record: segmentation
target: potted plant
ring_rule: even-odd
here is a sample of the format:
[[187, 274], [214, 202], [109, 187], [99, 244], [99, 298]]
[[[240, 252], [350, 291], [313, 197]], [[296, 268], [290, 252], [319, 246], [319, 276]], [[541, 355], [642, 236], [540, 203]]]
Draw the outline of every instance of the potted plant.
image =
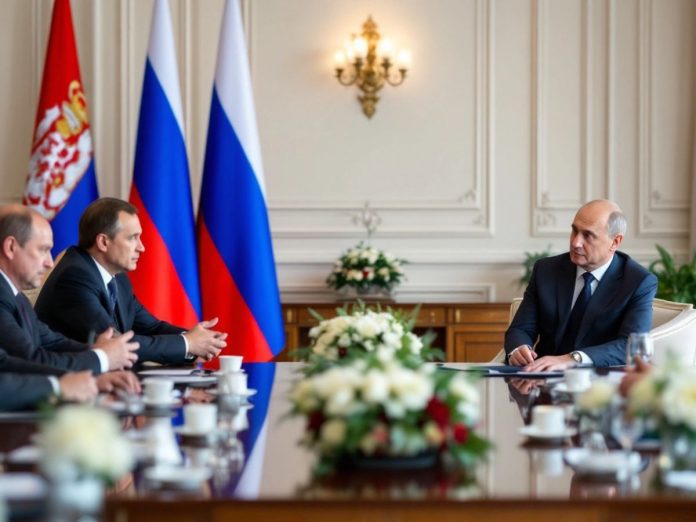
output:
[[658, 279], [658, 288], [656, 297], [670, 301], [696, 304], [696, 251], [690, 263], [677, 267], [673, 257], [668, 251], [659, 245], [656, 245], [660, 258], [650, 264], [649, 269]]

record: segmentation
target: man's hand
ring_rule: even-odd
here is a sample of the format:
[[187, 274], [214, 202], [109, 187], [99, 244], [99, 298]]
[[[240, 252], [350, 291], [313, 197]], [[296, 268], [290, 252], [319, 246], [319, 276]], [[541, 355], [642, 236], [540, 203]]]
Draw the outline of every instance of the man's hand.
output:
[[639, 381], [645, 377], [645, 375], [652, 371], [652, 366], [646, 362], [639, 356], [634, 356], [635, 368], [636, 369], [628, 370], [622, 380], [619, 387], [620, 394], [625, 397], [633, 386]]
[[115, 338], [113, 330], [110, 326], [104, 333], [100, 334], [92, 348], [98, 348], [104, 351], [107, 356], [109, 363], [109, 370], [118, 370], [131, 368], [138, 358], [136, 351], [139, 347], [139, 342], [129, 342], [134, 335], [133, 331], [126, 332]]
[[535, 372], [554, 371], [563, 370], [577, 363], [576, 362], [569, 353], [565, 355], [555, 356], [544, 356], [529, 364], [522, 370], [525, 372]]
[[90, 371], [77, 372], [67, 373], [59, 378], [60, 394], [61, 399], [68, 401], [81, 402], [85, 402], [90, 401], [96, 398], [98, 391], [96, 379], [92, 375]]
[[524, 395], [528, 395], [534, 390], [546, 382], [544, 379], [515, 378], [511, 378], [508, 382], [511, 386], [515, 388], [520, 394]]
[[524, 366], [533, 363], [537, 357], [537, 354], [527, 345], [521, 345], [515, 349], [508, 359], [508, 364], [515, 366]]
[[131, 394], [139, 394], [141, 391], [140, 383], [135, 374], [129, 371], [115, 371], [105, 373], [98, 376], [96, 380], [99, 391], [102, 392], [110, 393], [118, 389]]
[[207, 321], [203, 321], [197, 324], [194, 328], [183, 334], [187, 339], [189, 353], [198, 357], [204, 360], [210, 360], [218, 355], [222, 349], [226, 346], [227, 333], [210, 330], [219, 322], [217, 317]]

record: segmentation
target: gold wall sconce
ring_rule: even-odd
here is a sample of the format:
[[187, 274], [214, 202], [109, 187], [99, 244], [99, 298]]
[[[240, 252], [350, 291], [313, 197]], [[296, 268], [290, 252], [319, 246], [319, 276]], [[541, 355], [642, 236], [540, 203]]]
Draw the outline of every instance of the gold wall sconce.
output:
[[376, 24], [369, 15], [363, 26], [363, 30], [360, 36], [353, 34], [350, 41], [346, 43], [344, 49], [336, 52], [334, 58], [336, 79], [344, 86], [356, 85], [363, 93], [357, 97], [366, 116], [371, 119], [376, 110], [376, 105], [379, 100], [378, 93], [386, 83], [393, 86], [397, 86], [403, 83], [411, 63], [411, 55], [409, 50], [402, 50], [398, 53], [394, 63], [394, 44], [389, 38], [381, 38]]

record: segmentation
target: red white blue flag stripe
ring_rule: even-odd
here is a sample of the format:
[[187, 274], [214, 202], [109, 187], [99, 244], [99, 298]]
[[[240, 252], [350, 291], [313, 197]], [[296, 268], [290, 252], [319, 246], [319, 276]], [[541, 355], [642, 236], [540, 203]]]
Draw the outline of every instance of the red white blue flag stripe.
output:
[[198, 219], [198, 234], [203, 313], [205, 317], [220, 317], [219, 329], [229, 333], [228, 346], [223, 352], [243, 355], [246, 361], [268, 361], [281, 350], [284, 344], [284, 334], [265, 194], [265, 186], [247, 56], [239, 5], [236, 0], [230, 0], [225, 4], [211, 108]]
[[53, 256], [57, 255], [71, 245], [77, 243], [79, 218], [84, 210], [98, 195], [94, 164], [92, 140], [85, 96], [82, 85], [69, 0], [56, 0], [54, 4], [39, 101], [37, 109], [31, 154], [23, 202], [40, 213], [51, 222], [54, 238]]
[[129, 273], [136, 295], [149, 311], [163, 320], [189, 328], [199, 320], [201, 311], [195, 232], [188, 164], [184, 135], [183, 114], [170, 12], [166, 0], [155, 0], [144, 77], [130, 201], [138, 208], [146, 250], [140, 258], [138, 269]]

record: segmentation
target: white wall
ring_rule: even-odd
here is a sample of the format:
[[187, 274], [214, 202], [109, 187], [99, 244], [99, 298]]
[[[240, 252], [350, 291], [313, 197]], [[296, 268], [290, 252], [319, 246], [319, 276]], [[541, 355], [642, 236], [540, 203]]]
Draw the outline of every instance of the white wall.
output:
[[[524, 251], [540, 250], [550, 244], [557, 253], [565, 249], [572, 214], [582, 202], [602, 196], [617, 200], [629, 217], [629, 233], [623, 249], [644, 263], [656, 258], [654, 243], [661, 243], [684, 258], [688, 252], [694, 153], [696, 0], [249, 0], [243, 1], [278, 271], [284, 300], [333, 300], [323, 282], [335, 257], [364, 236], [351, 219], [368, 199], [383, 221], [372, 243], [412, 262], [398, 300], [505, 301], [514, 297]], [[96, 152], [97, 173], [101, 194], [128, 197], [142, 79], [152, 2], [141, 0], [71, 0]], [[21, 200], [52, 5], [51, 0], [3, 0], [0, 22], [0, 116], [0, 201]], [[198, 196], [217, 43], [223, 0], [171, 0], [184, 106], [194, 200]], [[354, 88], [341, 87], [332, 75], [332, 54], [352, 32], [357, 32], [370, 13], [383, 33], [413, 51], [413, 65], [407, 81], [398, 88], [386, 87], [371, 121], [362, 114]]]

